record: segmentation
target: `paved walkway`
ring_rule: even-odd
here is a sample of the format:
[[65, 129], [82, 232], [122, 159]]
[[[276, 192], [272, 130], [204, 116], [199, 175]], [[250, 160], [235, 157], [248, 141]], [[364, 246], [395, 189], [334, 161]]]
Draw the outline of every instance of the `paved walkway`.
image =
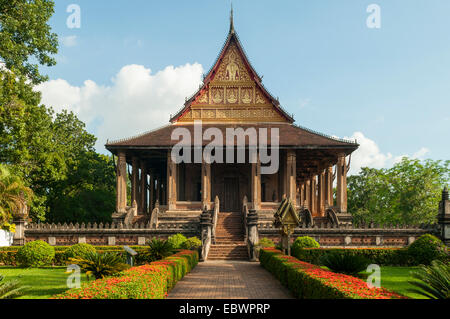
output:
[[212, 261], [199, 263], [192, 272], [185, 276], [174, 288], [168, 296], [168, 299], [283, 299], [292, 298], [288, 290], [275, 278], [257, 262], [237, 261]]

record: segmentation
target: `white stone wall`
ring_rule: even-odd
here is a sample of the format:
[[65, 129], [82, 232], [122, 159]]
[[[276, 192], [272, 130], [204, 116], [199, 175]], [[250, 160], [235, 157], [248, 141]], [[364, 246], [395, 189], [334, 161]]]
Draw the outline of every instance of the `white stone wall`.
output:
[[0, 229], [0, 247], [2, 247], [11, 246], [13, 242], [13, 233], [8, 232]]

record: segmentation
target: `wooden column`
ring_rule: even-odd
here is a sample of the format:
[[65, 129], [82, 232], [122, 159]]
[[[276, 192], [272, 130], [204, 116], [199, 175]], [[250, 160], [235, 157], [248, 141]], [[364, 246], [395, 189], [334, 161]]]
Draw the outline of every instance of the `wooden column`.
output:
[[325, 201], [328, 205], [329, 206], [334, 206], [333, 195], [333, 167], [328, 167], [325, 172]]
[[318, 206], [317, 205], [318, 215], [323, 216], [325, 215], [325, 171], [322, 171], [318, 176], [318, 196], [317, 200]]
[[149, 213], [153, 213], [152, 212], [154, 208], [154, 188], [155, 182], [153, 170], [152, 172], [150, 169], [149, 174]]
[[252, 197], [253, 209], [258, 210], [260, 209], [261, 205], [261, 184], [260, 165], [260, 161], [256, 151], [253, 156], [255, 156], [254, 157], [251, 164], [251, 183]]
[[299, 206], [303, 206], [304, 205], [305, 197], [305, 185], [306, 184], [302, 183], [299, 185], [300, 199]]
[[316, 199], [316, 178], [315, 175], [312, 179], [311, 177], [310, 186], [310, 210], [312, 215], [315, 216], [316, 216], [317, 211], [316, 208], [317, 204]]
[[340, 154], [338, 158], [337, 169], [337, 210], [342, 213], [346, 213], [347, 211], [347, 167], [345, 154]]
[[162, 204], [161, 195], [161, 177], [162, 176], [158, 175], [156, 177], [156, 184], [157, 182], [156, 189], [156, 197], [155, 201], [156, 203], [156, 199], [160, 205]]
[[139, 200], [139, 182], [138, 184], [139, 176], [139, 169], [138, 164], [139, 162], [137, 157], [133, 156], [132, 159], [132, 168], [131, 187], [131, 203], [132, 205], [135, 200], [138, 204]]
[[311, 209], [310, 206], [310, 186], [311, 182], [309, 178], [308, 180], [305, 181], [304, 186], [304, 204], [305, 208]]
[[211, 164], [203, 159], [202, 161], [201, 176], [201, 184], [202, 190], [201, 197], [202, 205], [202, 209], [206, 206], [208, 210], [212, 207], [210, 207], [211, 201]]
[[288, 150], [287, 155], [287, 159], [286, 166], [287, 170], [286, 174], [287, 178], [287, 189], [286, 193], [287, 197], [291, 199], [295, 206], [296, 200], [296, 155], [295, 151]]
[[140, 202], [139, 200], [140, 205], [138, 211], [141, 213], [146, 214], [147, 212], [147, 193], [148, 195], [147, 188], [147, 171], [146, 166], [144, 161], [140, 161], [141, 174], [140, 183]]
[[121, 213], [125, 213], [127, 205], [127, 180], [126, 157], [125, 152], [119, 150], [118, 155], [117, 167], [116, 182], [117, 193], [116, 196], [116, 212]]
[[166, 189], [167, 199], [168, 209], [171, 210], [175, 210], [176, 208], [177, 193], [176, 178], [176, 163], [172, 161], [171, 153], [169, 150], [167, 158], [167, 191]]

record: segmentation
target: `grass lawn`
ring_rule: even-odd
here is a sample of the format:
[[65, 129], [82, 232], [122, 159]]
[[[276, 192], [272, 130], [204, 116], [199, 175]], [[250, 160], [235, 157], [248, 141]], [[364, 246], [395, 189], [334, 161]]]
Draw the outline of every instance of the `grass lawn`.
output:
[[[29, 287], [24, 291], [24, 295], [17, 299], [46, 299], [54, 295], [68, 290], [66, 282], [69, 275], [65, 273], [67, 267], [28, 268], [6, 267], [0, 267], [0, 273], [6, 278], [3, 280], [12, 280], [17, 279], [24, 285]], [[82, 282], [86, 281], [86, 276], [82, 273]]]
[[407, 282], [413, 279], [410, 272], [418, 269], [418, 267], [401, 267], [385, 266], [381, 266], [381, 286], [387, 289], [394, 291], [403, 295], [412, 298], [425, 299], [427, 298], [418, 294], [409, 292], [408, 290], [416, 287]]

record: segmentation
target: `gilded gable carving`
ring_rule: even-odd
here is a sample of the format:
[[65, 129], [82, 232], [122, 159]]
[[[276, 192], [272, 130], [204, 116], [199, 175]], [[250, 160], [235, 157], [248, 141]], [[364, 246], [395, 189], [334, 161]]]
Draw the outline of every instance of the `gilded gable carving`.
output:
[[239, 89], [237, 88], [227, 88], [226, 93], [227, 91], [227, 103], [232, 104], [236, 104], [239, 100]]
[[286, 121], [273, 108], [268, 106], [258, 107], [253, 106], [245, 107], [221, 108], [216, 108], [212, 107], [198, 109], [194, 109], [186, 113], [179, 121], [182, 122], [189, 122], [193, 120], [200, 120], [213, 122], [217, 121], [222, 122], [258, 122], [262, 121], [271, 122], [281, 122]]
[[224, 102], [224, 88], [212, 88], [212, 99], [213, 103], [218, 104], [220, 104]]
[[265, 104], [269, 103], [264, 96], [258, 89], [255, 94], [255, 103], [258, 104]]
[[178, 119], [179, 122], [191, 122], [194, 120], [203, 120], [209, 122], [285, 122], [286, 120], [275, 108], [270, 99], [250, 75], [245, 63], [245, 58], [241, 53], [235, 42], [231, 42], [225, 52], [224, 56], [214, 70], [215, 74], [214, 78], [204, 86], [202, 87], [197, 96], [190, 106], [191, 109]]
[[251, 81], [250, 77], [243, 61], [237, 49], [236, 44], [232, 43], [225, 54], [220, 65], [218, 69], [217, 74], [214, 80], [217, 81]]
[[197, 101], [199, 102], [197, 103], [205, 104], [209, 103], [209, 96], [208, 91], [204, 91], [199, 97]]
[[245, 87], [241, 88], [241, 102], [244, 104], [249, 104], [253, 102], [253, 88], [248, 88]]

